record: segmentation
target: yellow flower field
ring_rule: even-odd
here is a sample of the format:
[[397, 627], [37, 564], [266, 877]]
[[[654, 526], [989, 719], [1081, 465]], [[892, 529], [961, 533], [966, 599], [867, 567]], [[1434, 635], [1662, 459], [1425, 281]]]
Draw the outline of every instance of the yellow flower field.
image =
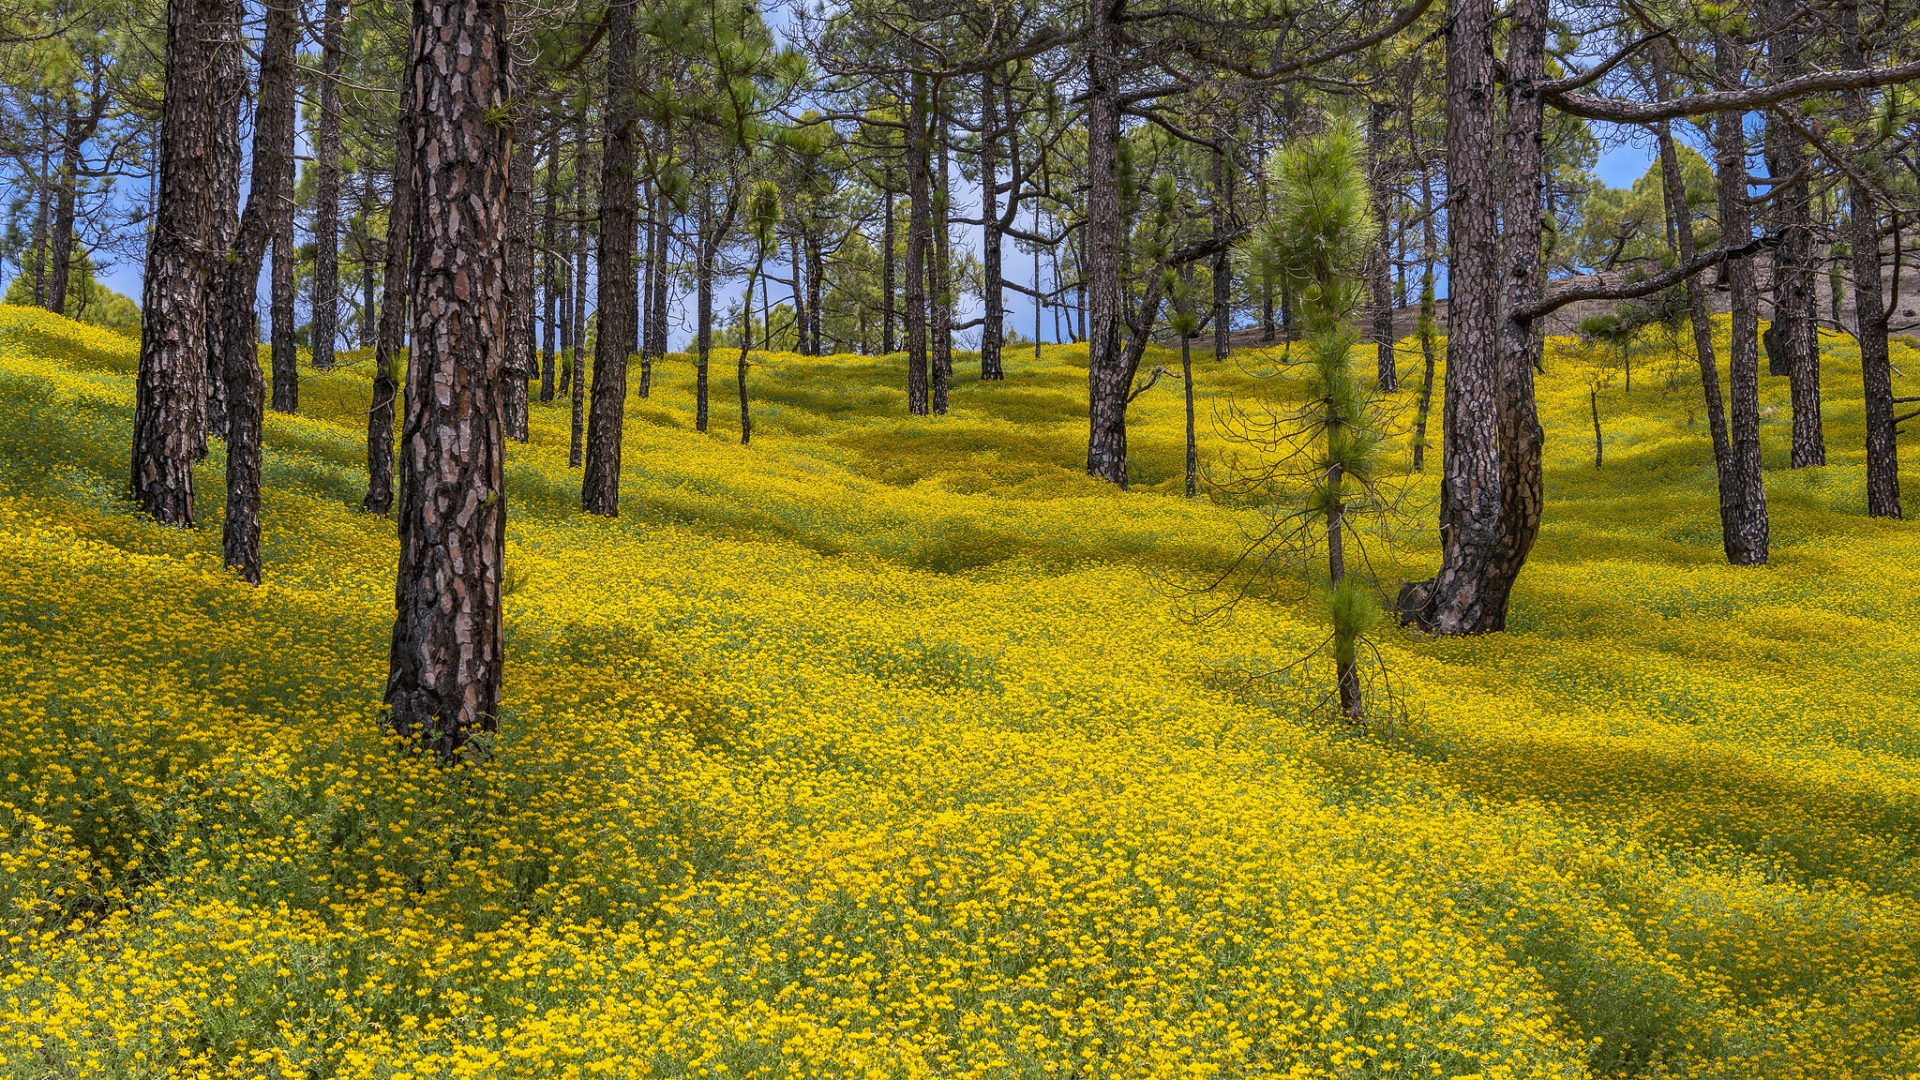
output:
[[[1408, 717], [1365, 738], [1342, 738], [1298, 719], [1307, 684], [1234, 678], [1285, 663], [1323, 634], [1314, 604], [1248, 604], [1229, 625], [1192, 626], [1170, 584], [1232, 553], [1249, 514], [1181, 498], [1178, 378], [1135, 402], [1133, 493], [1084, 478], [1085, 353], [1067, 346], [1010, 355], [1003, 385], [957, 375], [952, 417], [907, 418], [899, 359], [756, 357], [754, 446], [737, 446], [729, 352], [716, 357], [715, 433], [692, 432], [690, 365], [663, 363], [650, 400], [631, 400], [620, 519], [579, 514], [564, 402], [534, 406], [532, 445], [510, 449], [508, 672], [502, 728], [486, 764], [449, 771], [384, 738], [379, 722], [396, 548], [392, 523], [359, 513], [369, 362], [303, 378], [301, 416], [268, 415], [262, 587], [245, 586], [219, 566], [220, 447], [202, 469], [201, 529], [175, 532], [138, 520], [122, 498], [136, 347], [127, 338], [11, 306], [0, 310], [0, 1069], [6, 1077], [1583, 1077], [1914, 1077], [1920, 1066], [1920, 525], [1865, 519], [1858, 375], [1850, 340], [1826, 339], [1830, 468], [1790, 474], [1785, 379], [1763, 381], [1775, 563], [1760, 570], [1723, 565], [1700, 392], [1684, 365], [1642, 356], [1633, 387], [1601, 390], [1607, 464], [1594, 470], [1583, 348], [1556, 340], [1542, 385], [1549, 516], [1505, 634], [1455, 642], [1382, 637]], [[1200, 364], [1203, 408], [1260, 390], [1248, 361]], [[1920, 393], [1920, 353], [1897, 344], [1898, 393]], [[1399, 573], [1431, 569], [1431, 532], [1410, 536]], [[1437, 459], [1411, 496], [1428, 525]]]

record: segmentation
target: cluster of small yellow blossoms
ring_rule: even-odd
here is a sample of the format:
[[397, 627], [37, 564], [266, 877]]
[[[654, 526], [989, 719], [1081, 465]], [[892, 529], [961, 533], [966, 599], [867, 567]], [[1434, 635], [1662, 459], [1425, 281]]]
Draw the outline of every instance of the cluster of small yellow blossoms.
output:
[[[382, 735], [378, 707], [391, 619], [393, 524], [358, 513], [367, 362], [304, 378], [301, 415], [267, 417], [265, 585], [250, 588], [219, 568], [217, 528], [173, 532], [139, 520], [120, 498], [136, 356], [126, 340], [23, 308], [0, 314], [0, 1077], [774, 1077], [1825, 1078], [1920, 1077], [1920, 726], [1909, 708], [1920, 660], [1920, 543], [1912, 526], [1861, 517], [1860, 407], [1842, 343], [1830, 339], [1828, 469], [1788, 474], [1783, 384], [1765, 386], [1775, 566], [1735, 571], [1719, 559], [1710, 451], [1684, 366], [1599, 392], [1608, 464], [1594, 470], [1584, 347], [1556, 339], [1540, 389], [1549, 442], [1547, 522], [1505, 634], [1463, 641], [1381, 640], [1405, 716], [1365, 738], [1338, 737], [1298, 719], [1322, 672], [1253, 681], [1320, 639], [1312, 606], [1249, 601], [1228, 624], [1193, 625], [1176, 586], [1236, 551], [1251, 516], [1179, 496], [1183, 406], [1166, 379], [1134, 404], [1135, 492], [1122, 494], [1083, 476], [1085, 350], [1010, 354], [1005, 384], [956, 379], [951, 417], [907, 418], [897, 360], [755, 356], [753, 446], [718, 412], [712, 435], [691, 430], [691, 365], [674, 356], [630, 405], [620, 519], [580, 515], [562, 402], [533, 405], [532, 443], [509, 447], [508, 673], [501, 729], [478, 764], [449, 770]], [[1257, 392], [1257, 362], [1198, 363], [1203, 412]], [[219, 520], [219, 444], [202, 473], [202, 522]], [[1398, 555], [1409, 575], [1433, 560], [1430, 535]]]

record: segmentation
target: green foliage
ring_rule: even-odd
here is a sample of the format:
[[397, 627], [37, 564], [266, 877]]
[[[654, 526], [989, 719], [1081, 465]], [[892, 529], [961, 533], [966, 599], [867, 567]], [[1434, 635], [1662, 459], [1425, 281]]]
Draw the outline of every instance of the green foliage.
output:
[[[82, 322], [127, 333], [137, 333], [140, 325], [140, 311], [135, 301], [101, 284], [95, 279], [91, 260], [86, 252], [76, 247], [72, 255], [67, 286], [66, 315]], [[29, 265], [24, 272], [15, 276], [9, 284], [0, 303], [32, 307], [35, 288], [35, 268]]]

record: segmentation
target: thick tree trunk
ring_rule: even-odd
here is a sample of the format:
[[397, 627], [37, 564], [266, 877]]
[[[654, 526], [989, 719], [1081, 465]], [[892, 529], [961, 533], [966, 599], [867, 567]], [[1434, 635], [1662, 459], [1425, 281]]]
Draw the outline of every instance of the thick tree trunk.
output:
[[1499, 547], [1485, 577], [1488, 630], [1504, 629], [1511, 590], [1538, 535], [1543, 509], [1542, 450], [1544, 435], [1536, 413], [1534, 374], [1540, 369], [1544, 338], [1532, 320], [1515, 319], [1511, 313], [1538, 299], [1544, 288], [1543, 242], [1545, 169], [1544, 154], [1544, 104], [1537, 87], [1546, 77], [1547, 0], [1519, 0], [1513, 8], [1507, 61], [1508, 95], [1504, 154], [1508, 186], [1503, 203], [1505, 282], [1501, 312], [1500, 436], [1502, 513]]
[[[1853, 281], [1854, 329], [1862, 367], [1866, 429], [1866, 458], [1867, 510], [1870, 517], [1902, 517], [1898, 470], [1898, 453], [1888, 340], [1888, 321], [1882, 282], [1880, 214], [1875, 196], [1861, 172], [1882, 172], [1876, 151], [1868, 148], [1857, 156], [1848, 178], [1850, 250]], [[1840, 7], [1843, 63], [1865, 64], [1857, 1], [1847, 0]], [[1868, 132], [1873, 112], [1869, 90], [1850, 93], [1844, 113], [1856, 132]]]
[[1384, 393], [1398, 391], [1397, 360], [1394, 345], [1390, 268], [1392, 235], [1387, 227], [1389, 215], [1389, 184], [1386, 175], [1385, 148], [1388, 105], [1383, 102], [1371, 102], [1368, 111], [1368, 168], [1374, 214], [1381, 227], [1373, 249], [1369, 254], [1368, 275], [1371, 293], [1371, 334], [1376, 346], [1377, 387]]
[[945, 114], [937, 102], [932, 114], [936, 124], [934, 137], [938, 148], [934, 158], [933, 203], [931, 217], [934, 230], [929, 270], [932, 413], [945, 416], [949, 410], [949, 393], [952, 371], [952, 332], [953, 298], [950, 277], [951, 268], [950, 187], [950, 165]]
[[190, 527], [194, 524], [193, 466], [204, 438], [207, 359], [205, 316], [208, 281], [216, 248], [221, 171], [237, 168], [238, 140], [225, 136], [233, 123], [226, 111], [238, 103], [224, 98], [229, 73], [242, 65], [241, 6], [232, 0], [169, 0], [164, 92], [161, 113], [157, 207], [143, 286], [142, 331], [131, 454], [129, 493], [140, 510], [166, 525]]
[[[1782, 239], [1774, 251], [1773, 321], [1767, 337], [1770, 371], [1790, 378], [1793, 422], [1791, 467], [1799, 468], [1825, 465], [1814, 282], [1816, 266], [1808, 179], [1797, 175], [1807, 164], [1807, 153], [1797, 132], [1770, 115], [1767, 124], [1767, 155], [1770, 173], [1790, 180], [1775, 190], [1775, 220]], [[1778, 25], [1770, 44], [1772, 75], [1777, 82], [1805, 73], [1800, 34], [1791, 0], [1775, 0], [1772, 15]]]
[[[1758, 292], [1751, 256], [1731, 257], [1723, 265], [1723, 275], [1729, 289], [1730, 327], [1729, 358], [1729, 486], [1721, 491], [1723, 546], [1729, 562], [1735, 565], [1762, 565], [1768, 560], [1769, 527], [1759, 441]], [[1715, 117], [1715, 143], [1722, 245], [1745, 245], [1751, 238], [1744, 114], [1728, 113]], [[1738, 85], [1744, 70], [1744, 51], [1726, 34], [1715, 35], [1716, 75], [1726, 85]]]
[[413, 169], [417, 247], [412, 254], [412, 335], [402, 459], [396, 613], [386, 697], [397, 732], [422, 739], [446, 758], [456, 758], [474, 730], [496, 729], [502, 664], [501, 585], [504, 555], [503, 423], [500, 382], [505, 321], [504, 248], [511, 128], [496, 121], [510, 97], [506, 7], [497, 0], [416, 0], [410, 73], [414, 81]]
[[1448, 356], [1443, 405], [1443, 473], [1439, 524], [1444, 562], [1433, 581], [1402, 597], [1402, 609], [1431, 630], [1449, 634], [1493, 631], [1503, 627], [1509, 582], [1496, 578], [1503, 554], [1506, 496], [1500, 430], [1510, 420], [1502, 408], [1504, 343], [1499, 306], [1502, 282], [1496, 214], [1499, 153], [1494, 128], [1496, 109], [1493, 70], [1494, 14], [1492, 0], [1448, 0], [1446, 72], [1446, 154], [1449, 189], [1449, 271]]
[[1087, 57], [1087, 129], [1086, 260], [1082, 277], [1088, 286], [1089, 398], [1089, 438], [1087, 467], [1089, 474], [1125, 488], [1128, 484], [1126, 410], [1132, 375], [1122, 356], [1122, 300], [1120, 278], [1121, 217], [1118, 196], [1118, 152], [1120, 137], [1120, 28], [1116, 20], [1116, 0], [1092, 0], [1084, 46]]
[[981, 144], [979, 159], [982, 193], [982, 253], [984, 313], [980, 351], [980, 378], [984, 381], [998, 381], [1005, 378], [1001, 354], [1004, 329], [1004, 304], [1002, 258], [1002, 219], [998, 200], [1000, 117], [994, 71], [990, 68], [981, 74]]
[[417, 109], [415, 76], [410, 71], [403, 74], [396, 125], [395, 152], [383, 274], [386, 292], [375, 344], [375, 366], [368, 420], [366, 447], [368, 486], [362, 509], [381, 516], [389, 514], [393, 500], [394, 454], [394, 423], [396, 399], [401, 390], [401, 349], [405, 346], [409, 299], [412, 294], [410, 269], [413, 264], [412, 239], [416, 205], [414, 189], [414, 131]]
[[924, 77], [916, 73], [912, 78], [905, 143], [909, 196], [909, 214], [905, 261], [905, 315], [907, 342], [907, 385], [908, 409], [911, 415], [927, 415], [929, 409], [928, 331], [927, 308], [928, 243], [931, 238], [931, 216], [929, 187], [927, 93]]
[[295, 102], [294, 66], [298, 35], [297, 15], [291, 5], [269, 4], [263, 33], [251, 172], [247, 200], [233, 245], [213, 276], [224, 355], [216, 358], [223, 368], [227, 408], [226, 506], [223, 529], [224, 564], [255, 585], [261, 578], [260, 519], [264, 387], [258, 354], [255, 311], [259, 276], [265, 253], [285, 206], [291, 205], [290, 167], [294, 152]]
[[334, 351], [338, 330], [338, 213], [341, 145], [339, 91], [338, 83], [344, 55], [342, 38], [348, 0], [323, 0], [322, 49], [322, 76], [319, 82], [319, 115], [315, 140], [316, 175], [312, 231], [316, 253], [312, 291], [311, 353], [314, 369], [325, 371], [334, 367]]
[[[529, 383], [536, 367], [534, 328], [535, 303], [532, 190], [534, 181], [534, 156], [531, 115], [517, 117], [506, 207], [506, 289], [507, 319], [502, 366], [504, 415], [508, 437], [525, 444], [529, 435]], [[517, 83], [530, 75], [531, 63], [516, 58], [514, 78]]]
[[207, 380], [205, 415], [206, 424], [200, 447], [200, 455], [205, 457], [209, 438], [225, 439], [227, 429], [225, 358], [236, 344], [228, 337], [233, 328], [224, 316], [226, 259], [230, 255], [239, 227], [240, 171], [240, 106], [248, 91], [248, 74], [244, 60], [222, 69], [219, 92], [221, 113], [222, 169], [216, 178], [218, 207], [214, 237], [216, 263], [209, 274], [206, 297]]

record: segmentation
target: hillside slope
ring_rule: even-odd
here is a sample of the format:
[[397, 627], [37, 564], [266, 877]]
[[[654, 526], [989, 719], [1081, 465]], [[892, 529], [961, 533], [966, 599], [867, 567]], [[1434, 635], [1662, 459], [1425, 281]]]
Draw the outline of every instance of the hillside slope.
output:
[[[741, 449], [718, 392], [714, 435], [691, 432], [689, 367], [664, 364], [652, 399], [631, 401], [620, 519], [580, 515], [562, 402], [534, 406], [532, 444], [509, 451], [509, 661], [502, 732], [488, 764], [450, 773], [383, 739], [378, 723], [396, 550], [392, 523], [358, 513], [368, 363], [304, 378], [301, 416], [267, 418], [265, 585], [250, 589], [219, 568], [220, 449], [204, 467], [200, 530], [173, 532], [138, 520], [121, 498], [135, 356], [126, 340], [22, 308], [0, 314], [0, 920], [0, 1076], [1518, 1076], [1891, 1077], [1920, 1074], [1920, 723], [1920, 525], [1864, 519], [1857, 370], [1849, 342], [1827, 339], [1829, 469], [1789, 474], [1784, 380], [1765, 380], [1774, 566], [1737, 571], [1722, 564], [1699, 393], [1675, 358], [1642, 357], [1633, 388], [1600, 391], [1607, 465], [1593, 468], [1584, 353], [1564, 341], [1548, 351], [1548, 518], [1505, 634], [1468, 641], [1382, 640], [1409, 720], [1360, 740], [1300, 724], [1301, 685], [1234, 677], [1284, 664], [1321, 634], [1312, 605], [1249, 604], [1230, 626], [1193, 627], [1168, 585], [1233, 553], [1249, 516], [1179, 497], [1180, 398], [1168, 379], [1136, 402], [1135, 493], [1119, 494], [1082, 476], [1085, 365], [1070, 347], [1010, 357], [1005, 384], [956, 380], [953, 417], [907, 418], [898, 359], [764, 357], [755, 369], [756, 445]], [[1200, 368], [1207, 406], [1260, 391], [1251, 358]], [[1411, 536], [1402, 571], [1431, 567], [1431, 535]], [[1897, 347], [1906, 393], [1920, 392], [1920, 357]], [[1431, 474], [1409, 496], [1430, 523]]]

